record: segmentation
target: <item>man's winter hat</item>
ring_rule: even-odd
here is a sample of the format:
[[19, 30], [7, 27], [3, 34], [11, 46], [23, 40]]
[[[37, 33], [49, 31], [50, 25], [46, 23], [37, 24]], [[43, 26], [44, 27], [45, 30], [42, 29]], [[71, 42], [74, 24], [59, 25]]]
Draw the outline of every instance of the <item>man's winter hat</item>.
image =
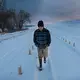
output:
[[44, 27], [44, 24], [42, 20], [41, 19], [38, 23], [38, 27]]

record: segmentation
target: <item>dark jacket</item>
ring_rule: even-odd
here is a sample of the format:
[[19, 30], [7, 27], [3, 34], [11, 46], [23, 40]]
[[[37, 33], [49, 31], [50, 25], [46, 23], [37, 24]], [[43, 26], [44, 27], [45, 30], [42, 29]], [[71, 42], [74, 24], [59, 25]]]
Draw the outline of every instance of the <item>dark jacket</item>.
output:
[[51, 42], [51, 38], [49, 30], [48, 30], [45, 28], [44, 27], [42, 31], [41, 32], [38, 28], [34, 33], [34, 35], [33, 40], [35, 44], [38, 48], [45, 48], [49, 46]]

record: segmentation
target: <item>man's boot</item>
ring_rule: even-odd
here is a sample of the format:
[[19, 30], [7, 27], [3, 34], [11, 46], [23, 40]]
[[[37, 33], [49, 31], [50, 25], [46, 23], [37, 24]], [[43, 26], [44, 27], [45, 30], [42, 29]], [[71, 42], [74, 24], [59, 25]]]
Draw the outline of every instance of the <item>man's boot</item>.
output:
[[46, 63], [46, 58], [44, 56], [44, 63]]

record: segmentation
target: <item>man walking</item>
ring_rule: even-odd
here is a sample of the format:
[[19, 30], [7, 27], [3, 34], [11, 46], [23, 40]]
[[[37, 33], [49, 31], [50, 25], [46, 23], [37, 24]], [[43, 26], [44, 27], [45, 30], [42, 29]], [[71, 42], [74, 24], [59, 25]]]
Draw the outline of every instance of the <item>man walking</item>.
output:
[[39, 66], [39, 69], [41, 72], [42, 68], [42, 58], [44, 58], [44, 63], [46, 63], [46, 59], [48, 56], [48, 48], [51, 42], [51, 38], [49, 30], [48, 31], [45, 27], [44, 29], [44, 24], [42, 20], [38, 22], [38, 29], [35, 30], [33, 40], [38, 50]]

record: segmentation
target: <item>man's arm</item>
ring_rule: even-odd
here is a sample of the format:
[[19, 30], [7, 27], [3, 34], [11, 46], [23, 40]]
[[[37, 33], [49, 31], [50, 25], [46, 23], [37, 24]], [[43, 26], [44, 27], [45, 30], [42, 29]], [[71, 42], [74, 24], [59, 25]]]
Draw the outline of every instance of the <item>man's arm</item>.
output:
[[38, 46], [38, 44], [36, 40], [36, 30], [34, 33], [33, 40], [36, 46], [37, 48]]
[[51, 42], [51, 36], [49, 30], [48, 33], [48, 39], [47, 37], [48, 41], [47, 45], [49, 46]]
[[33, 40], [35, 44], [36, 42], [36, 38], [35, 33], [34, 31]]

